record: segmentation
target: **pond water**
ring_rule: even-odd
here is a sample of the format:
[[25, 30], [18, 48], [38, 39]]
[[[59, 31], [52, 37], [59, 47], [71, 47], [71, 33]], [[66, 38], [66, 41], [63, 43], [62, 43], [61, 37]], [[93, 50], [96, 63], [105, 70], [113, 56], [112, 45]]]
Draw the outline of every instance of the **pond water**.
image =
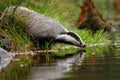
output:
[[[114, 46], [107, 46], [110, 47], [106, 50], [103, 50], [102, 52], [102, 56], [98, 56], [94, 53], [93, 53], [89, 56], [86, 57], [87, 52], [83, 51], [77, 51], [79, 52], [71, 56], [64, 58], [58, 59], [57, 58], [55, 63], [45, 64], [41, 64], [33, 67], [30, 73], [29, 78], [31, 80], [120, 80], [120, 42], [119, 38], [120, 36], [119, 31], [117, 31], [116, 36], [116, 41], [114, 41], [118, 44]], [[100, 53], [98, 52], [97, 54], [101, 54], [101, 51]], [[120, 30], [119, 28], [118, 30]]]
[[[67, 58], [61, 59], [57, 59], [56, 63], [52, 63], [48, 65], [49, 64], [42, 64], [38, 66], [33, 67], [30, 74], [30, 79], [33, 80], [89, 80], [87, 79], [92, 80], [120, 80], [120, 60], [119, 51], [115, 53], [113, 53], [115, 52], [111, 50], [107, 52], [105, 51], [104, 53], [104, 57], [96, 57], [96, 55], [94, 54], [90, 57], [85, 57], [86, 52], [80, 52], [72, 56], [70, 56]], [[118, 53], [118, 56], [116, 56], [116, 53]]]

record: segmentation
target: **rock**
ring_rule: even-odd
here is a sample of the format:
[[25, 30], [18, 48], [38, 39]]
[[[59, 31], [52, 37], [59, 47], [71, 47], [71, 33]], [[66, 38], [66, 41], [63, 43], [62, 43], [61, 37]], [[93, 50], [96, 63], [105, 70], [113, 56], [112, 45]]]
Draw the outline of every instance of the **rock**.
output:
[[7, 51], [1, 48], [0, 49], [0, 70], [6, 67], [8, 67], [6, 66], [10, 63], [13, 58]]

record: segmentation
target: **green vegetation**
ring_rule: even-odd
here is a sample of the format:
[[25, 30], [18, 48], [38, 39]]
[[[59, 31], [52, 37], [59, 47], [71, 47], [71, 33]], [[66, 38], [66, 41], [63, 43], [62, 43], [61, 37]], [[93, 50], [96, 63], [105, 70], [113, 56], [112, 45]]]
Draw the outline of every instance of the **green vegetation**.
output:
[[4, 26], [6, 26], [2, 28], [3, 32], [8, 36], [4, 36], [6, 37], [11, 41], [11, 45], [9, 47], [13, 48], [11, 49], [14, 50], [23, 51], [27, 51], [31, 48], [29, 47], [33, 44], [31, 44], [29, 35], [27, 34], [25, 30], [26, 30], [24, 26], [25, 26], [25, 23], [20, 21], [19, 19], [16, 19], [12, 16], [7, 17], [9, 16], [5, 17], [4, 21], [5, 19]]
[[[52, 53], [59, 57], [65, 57], [65, 56], [77, 53], [77, 52], [79, 49], [80, 48], [71, 47], [73, 46], [68, 46], [68, 48], [64, 48], [64, 46], [61, 50], [61, 48], [56, 48], [60, 51], [56, 52]], [[61, 46], [62, 46], [62, 45], [61, 44]], [[67, 47], [67, 46], [66, 45], [66, 47]]]

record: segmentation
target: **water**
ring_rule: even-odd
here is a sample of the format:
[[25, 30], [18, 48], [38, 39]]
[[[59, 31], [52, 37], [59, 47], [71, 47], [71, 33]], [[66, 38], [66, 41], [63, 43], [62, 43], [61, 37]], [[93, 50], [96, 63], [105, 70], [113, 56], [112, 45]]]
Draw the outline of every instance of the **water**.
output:
[[57, 79], [54, 80], [58, 80], [89, 80], [87, 79], [92, 80], [120, 80], [120, 57], [116, 57], [111, 55], [112, 56], [104, 56], [103, 58], [97, 57], [94, 55], [90, 58], [84, 59], [84, 60], [81, 66], [74, 66], [78, 68], [76, 70], [75, 71], [73, 66], [73, 70], [66, 73], [67, 74], [64, 74], [69, 76], [68, 78], [64, 78], [64, 77], [60, 79], [61, 78]]
[[[30, 80], [120, 80], [120, 39], [119, 41], [120, 37], [119, 31], [117, 31], [116, 36], [116, 41], [114, 41], [118, 44], [115, 46], [107, 46], [109, 47], [108, 50], [104, 50], [101, 52], [91, 54], [88, 58], [88, 56], [86, 57], [87, 52], [81, 51], [72, 56], [70, 56], [65, 58], [57, 59], [55, 63], [47, 64], [42, 64], [38, 66], [34, 66], [31, 71], [29, 77]], [[97, 54], [101, 54], [102, 52], [102, 56], [98, 56]], [[120, 30], [119, 28], [118, 30]]]
[[85, 54], [84, 51], [80, 51], [76, 54], [65, 58], [62, 58], [56, 59], [56, 63], [46, 64], [41, 64], [38, 66], [33, 67], [30, 74], [29, 78], [32, 80], [47, 80], [51, 79], [51, 80], [60, 78], [64, 76], [64, 72], [65, 73], [70, 71], [72, 66], [75, 65], [81, 65], [83, 59]]
[[[51, 63], [51, 65], [44, 65], [44, 64], [39, 66], [35, 66], [31, 71], [30, 78], [32, 80], [89, 80], [87, 79], [92, 80], [120, 80], [120, 58], [119, 53], [115, 51], [116, 52], [115, 54], [113, 49], [114, 48], [110, 48], [112, 49], [107, 52], [105, 50], [104, 55], [105, 56], [99, 57], [95, 55], [97, 54], [92, 54], [92, 56], [90, 57], [85, 57], [86, 52], [80, 52], [72, 56], [66, 57], [68, 58], [61, 59], [57, 59], [57, 62], [55, 63]], [[117, 53], [119, 54], [116, 55], [116, 53]]]

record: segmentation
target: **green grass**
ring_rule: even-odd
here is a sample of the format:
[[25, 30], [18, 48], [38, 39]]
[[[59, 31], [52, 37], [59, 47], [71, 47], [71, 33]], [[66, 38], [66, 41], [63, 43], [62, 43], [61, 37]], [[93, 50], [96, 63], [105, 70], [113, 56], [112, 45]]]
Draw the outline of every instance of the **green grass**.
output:
[[71, 47], [67, 49], [65, 48], [60, 49], [62, 48], [58, 48], [59, 51], [58, 52], [54, 52], [53, 54], [59, 57], [65, 57], [65, 56], [77, 53], [77, 51], [80, 49], [78, 48]]
[[85, 57], [90, 57], [94, 55], [97, 57], [104, 57], [105, 55], [105, 51], [108, 51], [109, 47], [108, 49], [108, 45], [103, 45], [105, 46], [101, 45], [103, 46], [93, 46], [87, 47], [84, 49], [80, 48], [76, 48], [72, 47], [68, 49], [62, 49], [58, 51], [60, 52], [55, 52], [54, 54], [59, 57], [63, 57], [68, 56], [74, 54], [76, 54], [81, 51], [85, 51], [86, 54]]
[[29, 35], [27, 34], [25, 30], [26, 30], [25, 27], [25, 21], [22, 20], [22, 21], [17, 18], [17, 19], [13, 17], [15, 16], [6, 16], [4, 20], [4, 28], [2, 28], [3, 32], [6, 33], [7, 36], [4, 37], [7, 37], [8, 35], [8, 39], [11, 40], [11, 44], [14, 44], [12, 45], [14, 46], [10, 45], [10, 48], [11, 46], [13, 50], [21, 51], [25, 51], [30, 50], [30, 48], [32, 44], [31, 44]]

